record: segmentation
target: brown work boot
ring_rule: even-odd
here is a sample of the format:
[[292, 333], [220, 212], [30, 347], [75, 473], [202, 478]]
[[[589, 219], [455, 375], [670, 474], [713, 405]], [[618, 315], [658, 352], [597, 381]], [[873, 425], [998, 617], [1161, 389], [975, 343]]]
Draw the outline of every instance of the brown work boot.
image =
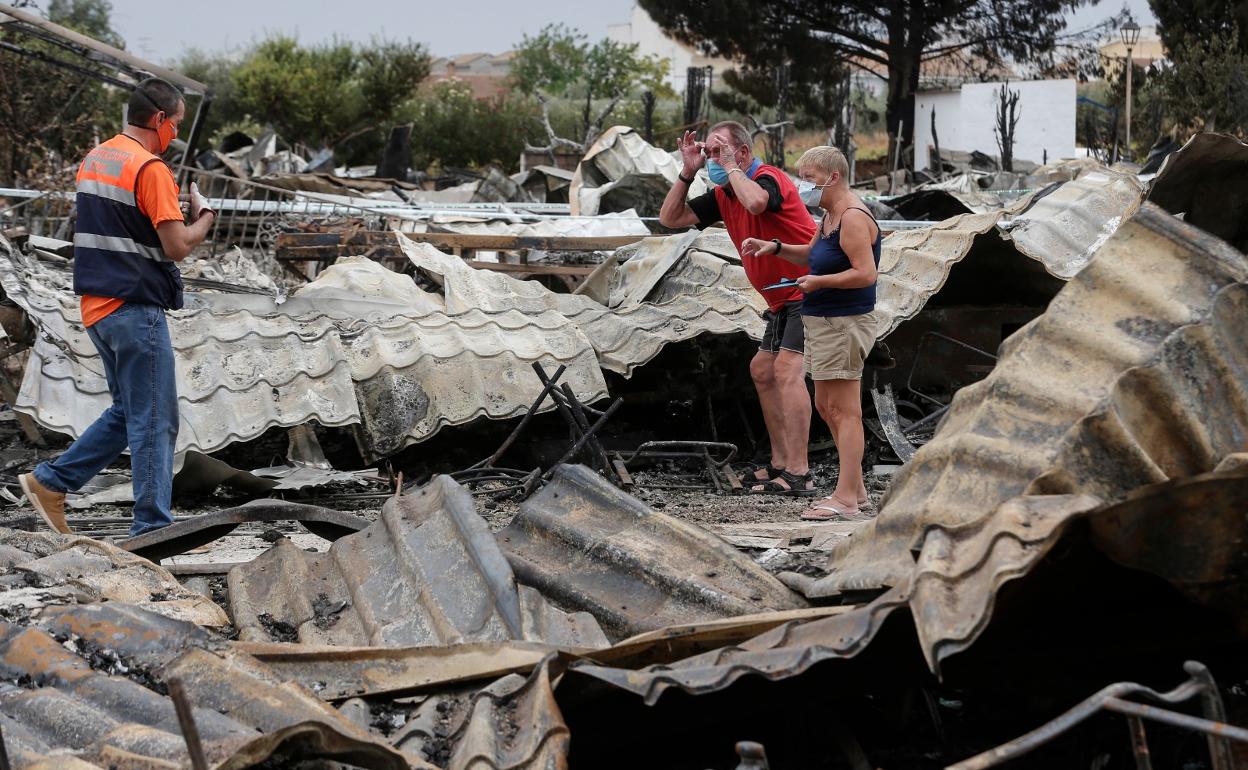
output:
[[48, 526], [57, 532], [64, 534], [72, 534], [67, 524], [64, 510], [65, 494], [56, 492], [46, 488], [31, 474], [22, 474], [18, 478], [21, 489], [34, 508]]

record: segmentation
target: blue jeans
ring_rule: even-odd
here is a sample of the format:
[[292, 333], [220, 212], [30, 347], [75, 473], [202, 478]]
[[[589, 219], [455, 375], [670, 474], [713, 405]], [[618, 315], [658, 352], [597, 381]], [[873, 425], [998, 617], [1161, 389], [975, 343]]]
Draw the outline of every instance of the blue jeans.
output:
[[126, 448], [130, 447], [134, 499], [132, 536], [171, 524], [172, 471], [178, 424], [178, 410], [173, 352], [164, 311], [159, 307], [128, 302], [86, 330], [102, 360], [113, 404], [55, 461], [38, 464], [33, 473], [42, 485], [56, 492], [75, 492], [116, 459]]

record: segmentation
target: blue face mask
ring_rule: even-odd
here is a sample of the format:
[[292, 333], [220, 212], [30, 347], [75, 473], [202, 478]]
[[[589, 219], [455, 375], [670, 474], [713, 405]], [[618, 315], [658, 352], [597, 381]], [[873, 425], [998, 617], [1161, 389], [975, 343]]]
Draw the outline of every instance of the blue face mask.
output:
[[[708, 160], [707, 165], [707, 170], [709, 178], [713, 185], [722, 186], [728, 184], [729, 180], [728, 171], [715, 160]], [[761, 160], [755, 158], [748, 169], [745, 172], [747, 177], [752, 179], [758, 168], [762, 165]]]

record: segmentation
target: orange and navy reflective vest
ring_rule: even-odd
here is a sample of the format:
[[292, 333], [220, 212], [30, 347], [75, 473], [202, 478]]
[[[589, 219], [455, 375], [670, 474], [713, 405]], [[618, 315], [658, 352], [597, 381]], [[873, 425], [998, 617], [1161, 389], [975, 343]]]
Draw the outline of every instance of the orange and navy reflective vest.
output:
[[130, 137], [121, 134], [91, 150], [81, 165], [77, 175], [76, 198], [77, 218], [74, 242], [74, 290], [76, 294], [116, 298], [135, 303], [155, 305], [169, 310], [183, 307], [183, 285], [177, 266], [164, 253], [155, 227], [137, 205], [136, 187], [140, 172], [148, 163], [163, 162]]

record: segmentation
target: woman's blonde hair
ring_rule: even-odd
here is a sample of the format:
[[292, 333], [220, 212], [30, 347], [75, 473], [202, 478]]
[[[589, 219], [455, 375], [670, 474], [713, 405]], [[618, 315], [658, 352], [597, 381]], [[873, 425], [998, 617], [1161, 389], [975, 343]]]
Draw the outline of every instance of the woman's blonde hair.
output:
[[806, 151], [798, 160], [797, 167], [799, 173], [804, 168], [809, 167], [829, 174], [836, 172], [840, 174], [842, 179], [848, 179], [849, 170], [847, 160], [840, 150], [831, 146], [816, 146]]

